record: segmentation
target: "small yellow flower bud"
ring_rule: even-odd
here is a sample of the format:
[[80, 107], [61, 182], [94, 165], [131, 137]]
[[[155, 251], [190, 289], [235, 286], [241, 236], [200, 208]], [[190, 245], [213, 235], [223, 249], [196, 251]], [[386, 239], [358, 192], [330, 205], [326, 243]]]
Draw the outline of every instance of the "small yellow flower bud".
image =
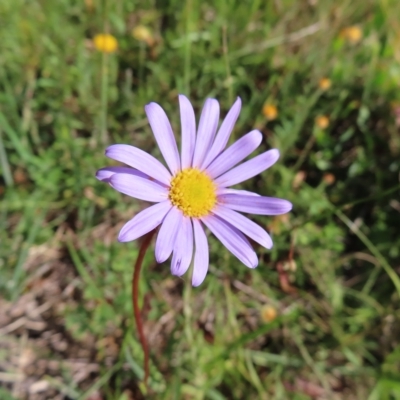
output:
[[262, 110], [263, 115], [268, 119], [266, 120], [272, 120], [276, 119], [278, 115], [278, 111], [276, 106], [272, 104], [266, 103], [265, 103]]
[[362, 39], [363, 33], [360, 27], [355, 25], [353, 26], [347, 27], [343, 29], [342, 30], [340, 35], [345, 39], [352, 44], [356, 44]]
[[316, 124], [318, 128], [322, 129], [326, 129], [329, 125], [330, 121], [328, 117], [324, 115], [318, 115], [315, 120], [315, 124]]
[[319, 88], [324, 91], [328, 90], [331, 86], [331, 80], [327, 78], [321, 78], [319, 82]]
[[261, 320], [264, 322], [269, 323], [275, 320], [278, 314], [276, 309], [273, 306], [269, 305], [264, 305], [261, 309], [260, 314]]
[[94, 10], [95, 7], [94, 6], [93, 0], [85, 0], [84, 2], [86, 7], [88, 11], [90, 11]]
[[150, 47], [154, 44], [154, 38], [150, 29], [145, 26], [141, 25], [137, 25], [132, 31], [132, 35], [136, 40], [147, 43]]
[[96, 49], [101, 52], [106, 53], [112, 53], [116, 51], [118, 47], [118, 43], [115, 37], [109, 34], [98, 34], [93, 38], [93, 42]]

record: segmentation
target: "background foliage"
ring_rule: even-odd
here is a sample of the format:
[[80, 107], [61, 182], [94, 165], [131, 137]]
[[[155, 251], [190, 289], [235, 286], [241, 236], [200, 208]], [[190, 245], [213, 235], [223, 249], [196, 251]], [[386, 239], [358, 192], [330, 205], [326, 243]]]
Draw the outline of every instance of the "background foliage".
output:
[[[3, 0], [0, 4], [0, 275], [0, 398], [5, 399], [248, 399], [400, 399], [400, 310], [400, 234], [399, 172], [400, 80], [400, 3], [395, 0], [283, 0], [149, 1]], [[102, 154], [107, 143], [130, 143], [160, 157], [142, 107], [152, 100], [163, 105], [179, 137], [177, 94], [188, 94], [198, 113], [206, 97], [218, 98], [224, 115], [238, 95], [244, 107], [234, 133], [236, 139], [255, 127], [265, 135], [260, 151], [276, 146], [282, 152], [279, 164], [242, 186], [260, 193], [289, 199], [295, 205], [292, 214], [278, 218], [254, 217], [275, 237], [272, 252], [259, 248], [260, 266], [249, 272], [212, 237], [210, 271], [201, 288], [191, 288], [188, 275], [181, 279], [170, 276], [168, 263], [157, 265], [149, 251], [141, 281], [146, 329], [152, 356], [150, 393], [142, 386], [142, 355], [132, 318], [130, 283], [138, 243], [120, 244], [115, 241], [120, 226], [144, 206], [94, 179], [95, 170], [111, 163]], [[109, 32], [118, 40], [118, 51], [106, 55], [95, 48], [92, 38], [101, 32]], [[266, 104], [277, 114], [266, 112]]]

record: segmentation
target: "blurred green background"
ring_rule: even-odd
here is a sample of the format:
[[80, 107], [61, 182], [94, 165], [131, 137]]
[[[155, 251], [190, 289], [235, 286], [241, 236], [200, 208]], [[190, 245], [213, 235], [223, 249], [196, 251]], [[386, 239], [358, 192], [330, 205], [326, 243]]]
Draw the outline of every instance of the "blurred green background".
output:
[[[400, 3], [396, 0], [218, 0], [212, 1], [56, 0], [1, 0], [0, 7], [0, 399], [88, 399], [92, 400], [167, 399], [400, 399], [400, 205], [399, 198], [400, 134]], [[180, 131], [177, 94], [187, 94], [198, 115], [206, 96], [219, 99], [223, 116], [238, 95], [244, 103], [234, 134], [237, 139], [255, 127], [265, 136], [259, 152], [276, 146], [282, 157], [275, 166], [241, 187], [294, 202], [294, 211], [283, 217], [253, 217], [274, 236], [273, 251], [257, 248], [260, 266], [251, 271], [237, 261], [214, 237], [210, 237], [210, 272], [200, 288], [191, 288], [188, 274], [181, 279], [170, 275], [168, 262], [157, 266], [151, 249], [147, 254], [141, 280], [141, 301], [151, 356], [149, 391], [141, 384], [143, 357], [132, 316], [130, 284], [139, 242], [121, 244], [116, 241], [118, 230], [145, 205], [121, 194], [93, 178], [97, 169], [112, 163], [103, 154], [107, 144], [127, 142], [160, 157], [144, 113], [143, 105], [156, 100], [166, 111], [178, 136]], [[118, 48], [103, 52], [95, 38], [100, 33], [112, 34]]]

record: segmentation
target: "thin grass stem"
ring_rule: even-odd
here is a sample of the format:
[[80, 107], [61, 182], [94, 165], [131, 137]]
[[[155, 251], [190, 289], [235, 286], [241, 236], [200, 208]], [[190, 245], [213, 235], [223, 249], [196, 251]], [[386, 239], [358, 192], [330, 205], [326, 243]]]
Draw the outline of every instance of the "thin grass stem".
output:
[[3, 172], [4, 180], [7, 186], [13, 186], [14, 182], [13, 183], [13, 178], [11, 173], [10, 164], [9, 164], [7, 155], [3, 142], [2, 133], [0, 128], [0, 165]]
[[101, 96], [100, 119], [100, 140], [103, 145], [106, 145], [108, 140], [107, 125], [108, 98], [108, 55], [104, 52], [102, 53], [101, 72]]
[[233, 100], [232, 79], [231, 70], [230, 66], [228, 49], [227, 32], [227, 28], [225, 24], [222, 28], [222, 40], [225, 65], [226, 72], [226, 76], [227, 76], [226, 80], [228, 91], [228, 96], [229, 104], [232, 104]]

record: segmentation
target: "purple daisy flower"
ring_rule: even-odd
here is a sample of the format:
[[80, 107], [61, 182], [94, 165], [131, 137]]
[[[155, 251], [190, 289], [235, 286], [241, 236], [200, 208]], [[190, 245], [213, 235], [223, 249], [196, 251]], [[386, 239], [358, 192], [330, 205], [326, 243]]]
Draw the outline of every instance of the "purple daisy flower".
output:
[[197, 132], [194, 110], [189, 100], [181, 94], [179, 99], [182, 135], [180, 155], [168, 117], [162, 108], [154, 102], [147, 105], [145, 110], [154, 135], [168, 168], [152, 156], [133, 146], [122, 144], [112, 145], [106, 149], [105, 156], [133, 167], [108, 167], [100, 169], [96, 175], [97, 179], [107, 182], [116, 190], [132, 197], [150, 202], [155, 204], [140, 212], [124, 225], [119, 234], [118, 241], [125, 242], [135, 240], [161, 225], [156, 241], [155, 254], [158, 264], [166, 261], [172, 253], [171, 271], [173, 275], [182, 276], [188, 269], [193, 258], [192, 285], [197, 286], [203, 282], [207, 273], [209, 262], [209, 248], [203, 224], [218, 238], [227, 249], [249, 268], [255, 268], [258, 264], [258, 258], [247, 237], [269, 249], [274, 245], [269, 234], [258, 225], [238, 212], [266, 215], [281, 215], [291, 210], [292, 204], [287, 200], [261, 196], [255, 193], [228, 188], [257, 175], [274, 164], [279, 158], [279, 150], [271, 149], [237, 166], [259, 146], [263, 135], [255, 129], [225, 149], [241, 108], [240, 97], [236, 100], [217, 132], [220, 111], [218, 100], [207, 98], [202, 111]]

